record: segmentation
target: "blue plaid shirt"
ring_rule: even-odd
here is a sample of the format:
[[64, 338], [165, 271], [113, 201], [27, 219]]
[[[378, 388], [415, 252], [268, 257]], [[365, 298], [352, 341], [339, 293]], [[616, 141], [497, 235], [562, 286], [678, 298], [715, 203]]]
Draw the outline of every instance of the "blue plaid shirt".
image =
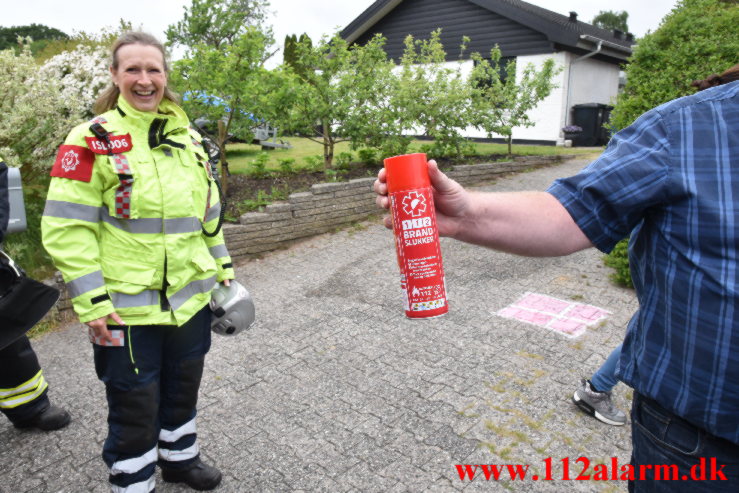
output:
[[606, 253], [631, 232], [629, 251], [631, 272], [640, 307], [629, 323], [618, 371], [619, 378], [639, 392], [658, 401], [665, 408], [713, 434], [739, 444], [739, 290], [737, 285], [739, 253], [739, 81], [666, 103], [642, 115], [634, 124], [615, 135], [603, 155], [575, 176], [558, 180], [547, 190], [560, 201], [594, 245]]

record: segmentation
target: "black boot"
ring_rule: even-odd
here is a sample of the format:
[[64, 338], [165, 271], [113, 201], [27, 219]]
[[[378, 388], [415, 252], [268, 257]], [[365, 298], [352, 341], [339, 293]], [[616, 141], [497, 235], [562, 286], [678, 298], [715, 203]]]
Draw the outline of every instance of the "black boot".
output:
[[184, 483], [195, 490], [202, 491], [206, 491], [214, 489], [220, 484], [222, 477], [221, 473], [217, 468], [208, 465], [204, 463], [198, 458], [185, 469], [178, 469], [161, 467], [163, 481], [173, 483]]
[[65, 410], [55, 405], [50, 405], [48, 408], [38, 414], [32, 419], [22, 422], [14, 423], [14, 426], [18, 428], [36, 428], [43, 431], [51, 431], [61, 429], [68, 425], [71, 420], [69, 413]]

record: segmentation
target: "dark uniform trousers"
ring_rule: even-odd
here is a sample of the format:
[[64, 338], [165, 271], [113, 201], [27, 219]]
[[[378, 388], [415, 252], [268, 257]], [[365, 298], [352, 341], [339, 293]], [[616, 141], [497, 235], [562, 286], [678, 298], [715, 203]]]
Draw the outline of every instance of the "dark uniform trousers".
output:
[[205, 358], [211, 343], [211, 312], [207, 305], [180, 327], [169, 325], [126, 326], [108, 325], [109, 330], [123, 330], [124, 344], [116, 347], [93, 345], [96, 374], [105, 385], [108, 404], [108, 435], [103, 446], [103, 458], [110, 471], [109, 481], [121, 491], [149, 491], [147, 484], [153, 489], [154, 474], [156, 465], [172, 468], [185, 468], [198, 458], [195, 421], [197, 399]]
[[40, 413], [46, 410], [50, 405], [47, 395], [47, 385], [43, 377], [37, 356], [31, 346], [29, 339], [24, 335], [14, 342], [0, 350], [0, 410], [15, 424], [19, 424], [34, 418]]

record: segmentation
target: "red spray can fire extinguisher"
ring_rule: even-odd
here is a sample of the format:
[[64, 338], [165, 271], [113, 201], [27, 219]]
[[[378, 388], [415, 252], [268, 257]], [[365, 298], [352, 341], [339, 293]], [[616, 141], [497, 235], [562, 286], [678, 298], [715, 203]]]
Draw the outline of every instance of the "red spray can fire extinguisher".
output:
[[386, 158], [383, 165], [387, 171], [387, 182], [398, 263], [400, 270], [406, 316], [410, 318], [430, 318], [448, 313], [448, 305], [440, 245], [431, 186], [427, 166], [426, 153], [417, 153]]

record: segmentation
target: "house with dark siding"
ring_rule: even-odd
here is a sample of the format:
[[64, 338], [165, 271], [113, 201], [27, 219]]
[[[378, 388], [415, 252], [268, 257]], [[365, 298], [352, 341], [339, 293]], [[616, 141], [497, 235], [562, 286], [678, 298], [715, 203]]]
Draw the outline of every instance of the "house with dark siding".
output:
[[[478, 52], [484, 56], [497, 44], [504, 59], [516, 59], [519, 73], [530, 63], [539, 68], [547, 58], [553, 58], [562, 69], [555, 79], [556, 89], [529, 114], [535, 123], [533, 127], [513, 129], [513, 138], [516, 143], [561, 144], [563, 140], [562, 127], [572, 123], [572, 109], [575, 105], [593, 103], [605, 105], [613, 104], [619, 89], [619, 75], [621, 67], [630, 55], [634, 39], [630, 33], [606, 30], [581, 21], [573, 11], [565, 15], [518, 0], [377, 0], [341, 31], [341, 36], [350, 43], [364, 44], [380, 32], [387, 40], [385, 48], [389, 58], [398, 61], [402, 55], [406, 36], [410, 34], [417, 39], [427, 39], [432, 31], [440, 29], [449, 64], [459, 64], [459, 47], [464, 36], [470, 38], [466, 60], [461, 63], [461, 70], [468, 73], [473, 66], [468, 53]], [[476, 130], [470, 129], [466, 132], [469, 137], [487, 137]]]

